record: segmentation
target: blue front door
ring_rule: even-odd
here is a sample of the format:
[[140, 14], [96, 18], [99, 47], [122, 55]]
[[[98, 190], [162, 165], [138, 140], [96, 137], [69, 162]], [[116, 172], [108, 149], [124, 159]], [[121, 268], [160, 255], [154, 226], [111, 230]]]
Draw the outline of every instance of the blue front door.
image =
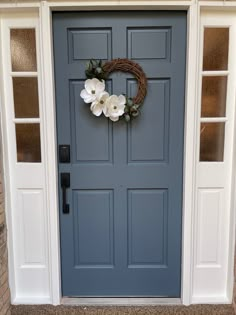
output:
[[[186, 12], [126, 12], [105, 12], [53, 13], [53, 20], [58, 145], [70, 145], [70, 162], [60, 163], [58, 167], [59, 181], [62, 282], [63, 296], [100, 297], [180, 297], [181, 279], [181, 237], [183, 158], [184, 106], [186, 32]], [[80, 92], [84, 87], [86, 63], [90, 58], [107, 60], [126, 57], [138, 62], [146, 73], [148, 84], [147, 94], [140, 116], [129, 125], [122, 121], [113, 123], [104, 117], [95, 117], [80, 97]], [[116, 73], [112, 74], [107, 82], [107, 87], [114, 95], [125, 94], [133, 97], [136, 93], [136, 80], [128, 73]], [[69, 186], [63, 196], [61, 173], [70, 174], [70, 184], [65, 177], [65, 185]], [[63, 213], [63, 197], [67, 199], [68, 213]]]

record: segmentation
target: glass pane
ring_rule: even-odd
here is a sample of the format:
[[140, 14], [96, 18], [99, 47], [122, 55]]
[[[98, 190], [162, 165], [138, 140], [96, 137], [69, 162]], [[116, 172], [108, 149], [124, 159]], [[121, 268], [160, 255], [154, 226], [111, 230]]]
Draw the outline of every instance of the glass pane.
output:
[[201, 126], [200, 147], [200, 161], [223, 161], [224, 155], [224, 142], [225, 124], [223, 123], [202, 123]]
[[227, 70], [228, 68], [228, 57], [229, 35], [229, 28], [205, 28], [204, 35], [204, 49], [203, 66], [203, 70]]
[[204, 117], [225, 117], [226, 105], [227, 83], [227, 77], [221, 77], [203, 77], [202, 86], [202, 99], [201, 116]]
[[41, 157], [40, 136], [40, 128], [39, 124], [16, 124], [16, 131], [17, 153], [17, 161], [20, 162], [41, 162]]
[[10, 33], [11, 51], [12, 71], [37, 71], [36, 55], [36, 51], [35, 30], [33, 29], [11, 29]]
[[13, 77], [13, 89], [14, 99], [15, 117], [18, 118], [38, 118], [39, 116], [38, 92], [38, 83], [37, 78], [31, 77]]

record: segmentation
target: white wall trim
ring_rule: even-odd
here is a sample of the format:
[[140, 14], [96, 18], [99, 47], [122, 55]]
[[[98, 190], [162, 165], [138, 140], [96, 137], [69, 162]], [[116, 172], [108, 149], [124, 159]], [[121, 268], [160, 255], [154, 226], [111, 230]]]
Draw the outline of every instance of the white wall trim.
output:
[[[227, 89], [226, 118], [221, 121], [226, 121], [225, 134], [225, 138], [224, 161], [211, 163], [207, 162], [197, 162], [197, 181], [196, 188], [199, 198], [196, 197], [194, 227], [193, 289], [192, 300], [193, 303], [231, 303], [232, 299], [234, 278], [233, 271], [234, 260], [235, 226], [235, 196], [232, 192], [235, 190], [233, 173], [235, 169], [235, 156], [233, 157], [235, 150], [235, 97], [236, 75], [236, 65], [233, 59], [235, 52], [236, 10], [207, 10], [204, 8], [201, 12], [200, 35], [199, 71], [198, 84], [198, 105], [199, 111], [197, 115], [198, 125], [197, 152], [199, 152], [200, 144], [200, 121], [206, 121], [200, 118], [201, 92], [202, 72], [203, 46], [203, 35], [204, 27], [229, 27], [230, 32], [229, 47], [229, 70], [228, 74], [222, 71], [223, 75], [228, 75]], [[206, 246], [212, 248], [216, 248], [215, 257], [207, 255], [209, 252]], [[215, 223], [212, 233], [217, 233], [215, 239], [208, 228], [212, 227]], [[212, 199], [211, 194], [215, 194], [215, 200]], [[204, 215], [204, 225], [202, 221]], [[217, 227], [217, 232], [213, 230]]]
[[[232, 171], [231, 193], [232, 198], [231, 203], [231, 216], [230, 220], [229, 237], [229, 256], [228, 269], [227, 280], [228, 278], [227, 295], [229, 301], [232, 301], [233, 299], [235, 280], [234, 268], [235, 262], [235, 255], [236, 237], [235, 233], [236, 219], [236, 145], [234, 144], [233, 152]], [[234, 140], [236, 137], [236, 122], [234, 125]], [[234, 122], [236, 121], [236, 111], [235, 113]], [[235, 108], [236, 106], [236, 101], [235, 103]]]
[[0, 9], [4, 10], [15, 9], [21, 9], [38, 8], [41, 6], [41, 2], [45, 1], [48, 5], [48, 7], [56, 9], [57, 8], [61, 10], [68, 9], [72, 9], [84, 7], [94, 7], [94, 5], [102, 7], [103, 6], [109, 7], [114, 6], [142, 6], [157, 7], [167, 9], [176, 9], [180, 8], [183, 9], [187, 9], [193, 5], [198, 3], [200, 7], [209, 8], [209, 9], [216, 8], [223, 8], [223, 9], [236, 7], [236, 1], [234, 0], [211, 1], [195, 0], [149, 0], [145, 1], [141, 0], [108, 0], [98, 1], [94, 0], [90, 1], [82, 0], [73, 0], [69, 1], [57, 0], [33, 0], [29, 1], [21, 0], [6, 0], [0, 2]]
[[[10, 45], [10, 28], [31, 28], [35, 29], [38, 71], [38, 84], [39, 106], [40, 116], [43, 111], [41, 99], [42, 95], [41, 90], [41, 66], [39, 60], [39, 42], [38, 11], [29, 11], [11, 13], [4, 12], [1, 16], [1, 31], [2, 41], [6, 45], [2, 46], [3, 78], [4, 103], [2, 107], [2, 115], [4, 122], [4, 129], [2, 129], [4, 145], [5, 183], [7, 196], [6, 211], [8, 230], [9, 268], [11, 299], [13, 303], [19, 299], [28, 297], [28, 301], [33, 300], [36, 295], [38, 299], [42, 298], [48, 301], [50, 299], [48, 287], [48, 257], [47, 248], [48, 234], [45, 228], [47, 216], [45, 194], [45, 175], [43, 171], [45, 164], [43, 145], [41, 151], [42, 159], [41, 163], [17, 163], [14, 118], [14, 111], [11, 74]], [[27, 208], [23, 208], [23, 198], [36, 198], [35, 206], [31, 206], [28, 199]], [[31, 220], [23, 215], [25, 209], [32, 219], [36, 214], [37, 220]], [[41, 124], [40, 134], [42, 140], [44, 136], [43, 127]], [[30, 229], [33, 223], [36, 231]], [[37, 242], [32, 245], [33, 240]]]
[[213, 8], [226, 10], [228, 8], [235, 8], [236, 6], [236, 1], [227, 0], [225, 1], [199, 1], [199, 5], [202, 9], [203, 8], [212, 10]]
[[[183, 208], [183, 248], [182, 289], [182, 302], [186, 305], [191, 304], [192, 270], [191, 260], [192, 256], [192, 219], [194, 208], [194, 191], [195, 161], [194, 157], [195, 151], [194, 137], [196, 136], [196, 126], [194, 123], [196, 107], [192, 100], [195, 99], [196, 87], [195, 89], [196, 77], [196, 72], [192, 70], [197, 67], [197, 43], [196, 38], [198, 30], [198, 22], [199, 8], [196, 4], [189, 8], [188, 17], [188, 39], [187, 64], [187, 70], [186, 72], [188, 80], [186, 80], [186, 107], [185, 130], [185, 146], [184, 177], [184, 188], [186, 191], [184, 195]], [[43, 37], [41, 42], [44, 47], [43, 54], [44, 68], [47, 69], [47, 78], [45, 81], [45, 90], [47, 89], [47, 94], [48, 98], [47, 105], [53, 102], [53, 106], [44, 108], [50, 111], [47, 116], [47, 124], [54, 128], [47, 140], [47, 147], [56, 149], [56, 136], [55, 111], [51, 113], [51, 109], [55, 109], [55, 98], [53, 92], [55, 90], [54, 85], [51, 30], [50, 33], [48, 27], [50, 25], [51, 11], [55, 8], [45, 0], [41, 5], [41, 25]], [[56, 176], [50, 177], [50, 181], [47, 185], [51, 188], [51, 197], [54, 190], [54, 208], [50, 207], [51, 218], [49, 220], [49, 226], [57, 225], [54, 229], [50, 231], [53, 252], [51, 252], [50, 257], [55, 256], [59, 259], [52, 264], [53, 268], [51, 272], [52, 283], [56, 285], [52, 287], [53, 303], [60, 304], [60, 293], [59, 286], [55, 284], [60, 282], [60, 270], [59, 247], [58, 220], [57, 203], [57, 173], [55, 169], [56, 161], [55, 152], [48, 154], [48, 164]], [[160, 6], [155, 6], [155, 9], [160, 9]], [[118, 4], [117, 8], [121, 9]]]
[[196, 150], [197, 128], [196, 118], [198, 109], [196, 99], [197, 84], [196, 86], [198, 74], [198, 59], [199, 47], [198, 40], [199, 8], [197, 4], [193, 4], [189, 9], [188, 14], [188, 36], [187, 40], [186, 69], [186, 89], [185, 112], [185, 141], [184, 164], [184, 174], [183, 197], [183, 229], [182, 264], [182, 300], [183, 304], [188, 305], [192, 303], [192, 279], [193, 259], [192, 261], [193, 253], [193, 225], [195, 197], [196, 173], [196, 163], [197, 157]]
[[50, 8], [63, 10], [65, 9], [69, 9], [73, 10], [77, 8], [81, 8], [83, 7], [89, 9], [89, 8], [94, 9], [94, 7], [98, 8], [99, 7], [105, 7], [109, 8], [112, 6], [121, 8], [123, 6], [127, 8], [130, 7], [137, 6], [143, 8], [147, 6], [152, 10], [152, 7], [162, 9], [186, 9], [190, 7], [196, 0], [146, 0], [148, 1], [140, 0], [100, 0], [102, 1], [96, 0], [89, 1], [83, 0], [74, 0], [70, 1], [56, 0], [37, 0], [33, 1], [15, 0], [14, 1], [10, 0], [6, 1], [0, 3], [0, 9], [6, 10], [11, 9], [37, 8], [41, 7], [41, 2], [46, 2]]
[[[14, 245], [12, 231], [13, 231], [11, 210], [11, 196], [10, 191], [11, 183], [10, 185], [11, 178], [9, 170], [10, 169], [8, 155], [8, 148], [9, 144], [7, 139], [7, 135], [6, 131], [8, 126], [6, 121], [5, 94], [5, 84], [4, 80], [5, 74], [5, 68], [3, 64], [3, 51], [1, 48], [0, 55], [0, 70], [2, 74], [0, 77], [0, 105], [1, 125], [2, 151], [3, 163], [4, 173], [3, 171], [4, 179], [5, 209], [6, 215], [7, 233], [8, 255], [9, 280], [9, 285], [11, 292], [11, 298], [14, 299], [16, 294], [15, 289], [15, 279], [14, 256]], [[0, 15], [0, 41], [2, 44], [2, 27], [3, 29], [2, 20], [2, 15]]]
[[[234, 145], [232, 151], [232, 164], [231, 168], [232, 168], [231, 191], [231, 200], [229, 228], [229, 250], [228, 265], [227, 280], [228, 278], [227, 284], [228, 282], [227, 291], [227, 296], [230, 301], [234, 300], [233, 299], [235, 280], [234, 268], [235, 264], [235, 246], [236, 238], [235, 231], [236, 225], [235, 227], [236, 221], [236, 146], [235, 142], [236, 134], [236, 109], [234, 112], [234, 126], [233, 131]], [[236, 74], [234, 76], [234, 86], [236, 86]], [[234, 64], [234, 73], [236, 73], [236, 66], [235, 61]], [[235, 109], [236, 107], [236, 95], [233, 96], [235, 96], [234, 107]], [[235, 12], [235, 20], [236, 18], [236, 11]], [[236, 10], [236, 6], [235, 5], [235, 10]], [[235, 50], [234, 48], [234, 52], [235, 54]], [[235, 95], [235, 90], [234, 93]]]
[[[42, 94], [41, 99], [42, 104], [41, 119], [44, 158], [45, 168], [46, 216], [45, 227], [47, 232], [49, 280], [49, 297], [34, 296], [26, 297], [15, 291], [16, 286], [14, 278], [16, 267], [13, 263], [14, 259], [14, 242], [12, 236], [14, 228], [12, 224], [10, 194], [6, 195], [6, 205], [9, 234], [8, 232], [10, 282], [13, 304], [43, 304], [50, 303], [57, 305], [61, 303], [60, 253], [59, 213], [58, 206], [58, 188], [56, 130], [54, 83], [51, 12], [55, 10], [74, 9], [80, 10], [107, 9], [134, 9], [179, 10], [188, 9], [188, 22], [186, 84], [185, 141], [184, 164], [183, 226], [182, 261], [182, 303], [186, 305], [194, 303], [231, 303], [233, 283], [232, 279], [234, 244], [234, 229], [235, 214], [233, 210], [236, 206], [236, 186], [235, 189], [235, 201], [232, 205], [230, 231], [229, 250], [230, 254], [228, 267], [227, 290], [220, 296], [193, 295], [193, 286], [194, 250], [195, 242], [194, 225], [196, 217], [195, 207], [196, 195], [196, 166], [198, 158], [198, 144], [199, 118], [200, 107], [199, 100], [199, 59], [200, 46], [199, 42], [200, 22], [200, 8], [236, 8], [236, 1], [226, 2], [205, 1], [198, 2], [194, 0], [188, 1], [125, 1], [121, 0], [99, 1], [36, 1], [14, 3], [0, 3], [0, 12], [14, 12], [21, 11], [26, 8], [39, 8], [39, 50], [40, 54], [39, 58], [41, 65], [40, 73]], [[1, 111], [5, 178], [6, 192], [10, 192], [10, 177], [8, 161], [8, 150], [9, 142], [7, 138], [7, 128], [3, 93], [1, 93]], [[3, 80], [0, 82], [2, 92], [6, 89]], [[4, 70], [4, 65], [0, 64], [0, 70]], [[236, 169], [236, 157], [234, 163], [234, 172]]]
[[227, 296], [229, 295], [222, 295], [218, 296], [216, 295], [212, 295], [212, 297], [209, 293], [209, 296], [194, 296], [192, 299], [192, 304], [231, 304], [232, 302], [232, 300]]
[[55, 100], [54, 93], [55, 89], [54, 84], [54, 74], [52, 42], [51, 23], [51, 12], [49, 7], [45, 1], [42, 1], [40, 9], [40, 34], [41, 56], [42, 69], [44, 80], [43, 79], [44, 102], [44, 111], [42, 119], [44, 120], [45, 134], [45, 145], [47, 172], [46, 180], [48, 209], [48, 224], [49, 242], [50, 286], [52, 302], [55, 305], [60, 304], [61, 295], [60, 256], [60, 242], [59, 219], [58, 188], [57, 161], [57, 154], [56, 117]]
[[11, 303], [14, 305], [21, 305], [19, 304], [26, 305], [39, 305], [52, 304], [52, 301], [50, 297], [46, 298], [48, 297], [32, 296], [31, 295], [30, 299], [25, 297], [17, 296], [16, 298], [11, 300]]

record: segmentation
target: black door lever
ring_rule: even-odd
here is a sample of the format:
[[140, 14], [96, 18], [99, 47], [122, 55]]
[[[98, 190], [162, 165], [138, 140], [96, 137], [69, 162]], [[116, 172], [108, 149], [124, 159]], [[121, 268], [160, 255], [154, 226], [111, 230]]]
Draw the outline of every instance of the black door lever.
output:
[[66, 189], [70, 187], [70, 173], [61, 173], [61, 179], [62, 195], [62, 202], [63, 212], [64, 214], [68, 214], [70, 209], [69, 210], [69, 205], [66, 201]]

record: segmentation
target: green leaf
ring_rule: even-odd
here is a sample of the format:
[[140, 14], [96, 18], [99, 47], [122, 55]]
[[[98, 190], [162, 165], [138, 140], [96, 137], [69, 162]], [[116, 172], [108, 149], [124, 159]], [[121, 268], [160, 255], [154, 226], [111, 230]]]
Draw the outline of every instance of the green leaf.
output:
[[101, 67], [97, 67], [96, 70], [97, 73], [100, 74], [102, 73], [102, 68]]
[[137, 111], [137, 109], [135, 105], [133, 105], [130, 109], [131, 112], [133, 112]]
[[91, 59], [91, 61], [93, 68], [96, 68], [97, 66], [97, 61], [93, 59]]
[[123, 116], [125, 117], [125, 121], [128, 122], [129, 122], [131, 118], [130, 119], [130, 115], [126, 114]]
[[92, 76], [91, 72], [92, 71], [86, 70], [85, 73], [87, 78], [91, 78], [91, 74]]
[[132, 116], [135, 117], [139, 116], [139, 111], [137, 110], [132, 112]]
[[86, 62], [86, 67], [85, 65], [86, 70], [89, 70], [90, 64], [90, 62]]
[[128, 106], [125, 106], [124, 112], [127, 113], [129, 112], [129, 110]]
[[89, 69], [91, 71], [93, 67], [91, 60], [90, 59], [88, 71]]
[[127, 103], [127, 104], [130, 108], [133, 104], [133, 100], [130, 98], [128, 98]]

